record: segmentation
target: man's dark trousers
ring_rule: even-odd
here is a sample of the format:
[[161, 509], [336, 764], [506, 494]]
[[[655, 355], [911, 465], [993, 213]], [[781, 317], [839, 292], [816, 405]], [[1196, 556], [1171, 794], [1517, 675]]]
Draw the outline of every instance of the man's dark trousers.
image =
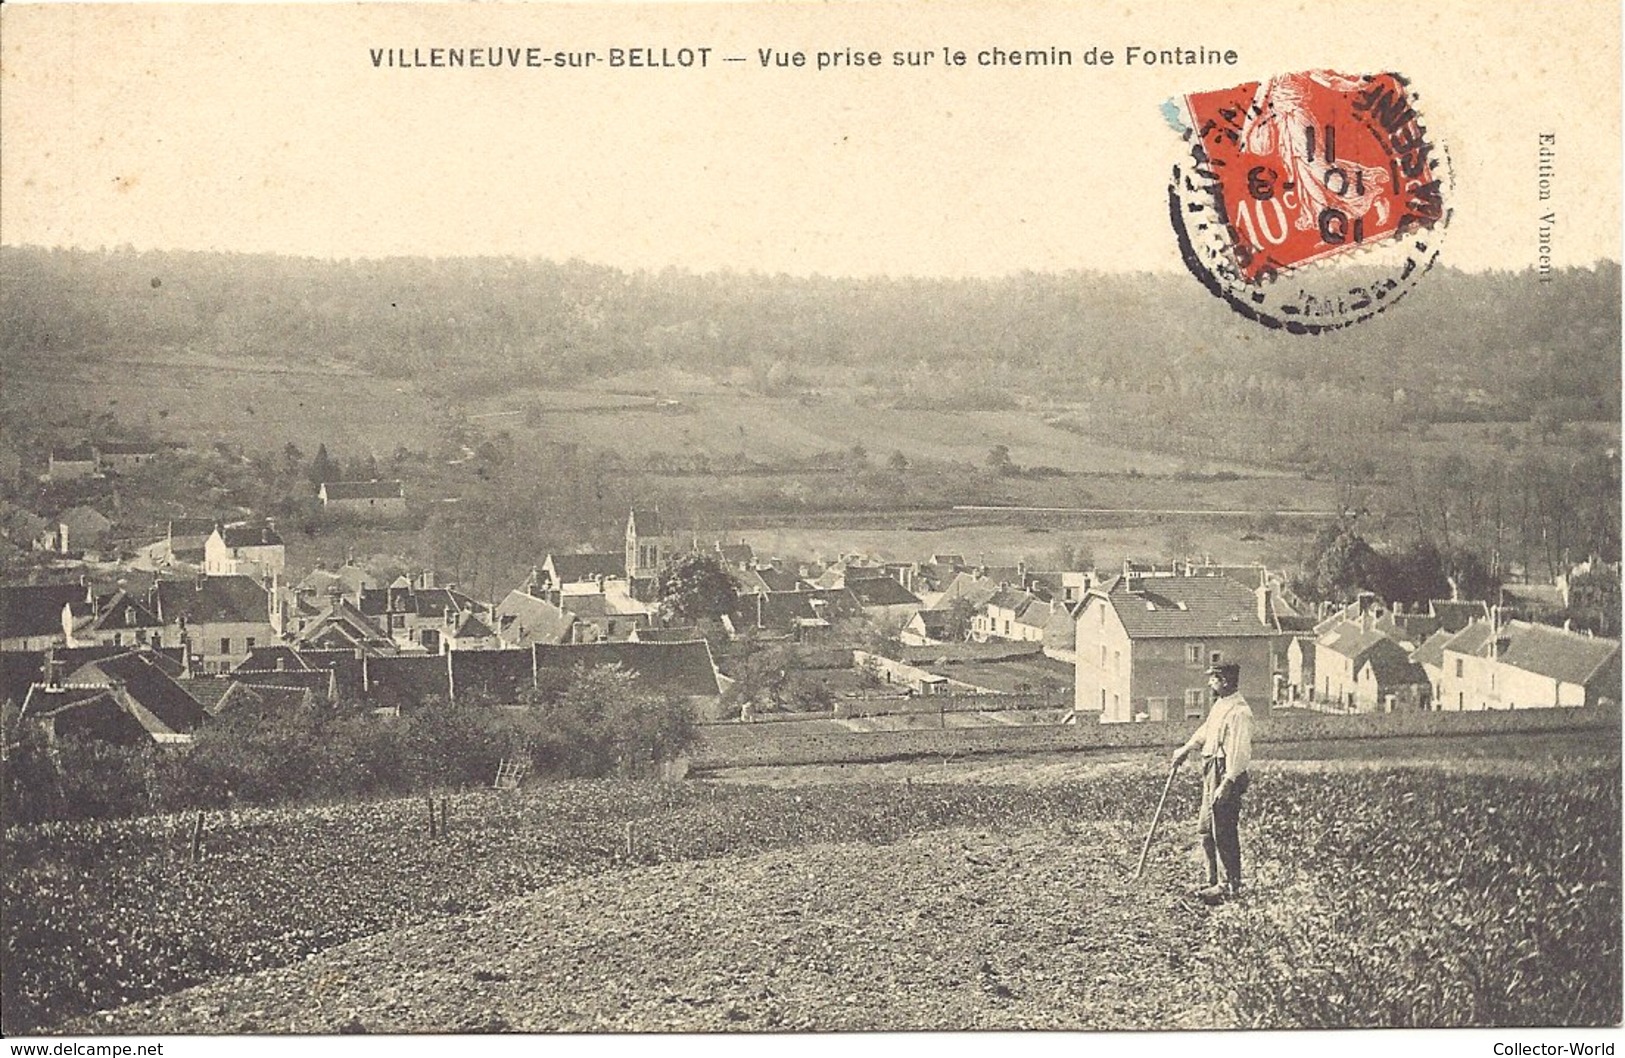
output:
[[1248, 776], [1244, 773], [1238, 776], [1223, 799], [1216, 799], [1215, 793], [1225, 776], [1225, 761], [1219, 757], [1204, 758], [1202, 809], [1199, 816], [1199, 826], [1208, 866], [1208, 883], [1215, 886], [1219, 881], [1219, 868], [1222, 862], [1226, 883], [1233, 889], [1239, 889], [1242, 883], [1242, 870], [1239, 837], [1239, 821], [1242, 795], [1248, 784]]

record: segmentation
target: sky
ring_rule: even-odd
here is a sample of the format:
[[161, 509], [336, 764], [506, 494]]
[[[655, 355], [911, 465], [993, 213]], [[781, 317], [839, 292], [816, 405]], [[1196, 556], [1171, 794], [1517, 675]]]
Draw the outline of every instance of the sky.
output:
[[[988, 276], [1028, 271], [1179, 269], [1167, 214], [1167, 175], [1186, 149], [1160, 113], [1164, 99], [1298, 70], [1400, 71], [1420, 94], [1420, 113], [1455, 173], [1443, 264], [1470, 270], [1529, 268], [1537, 262], [1540, 216], [1555, 213], [1554, 265], [1620, 258], [1620, 17], [1617, 3], [1575, 2], [1536, 13], [1520, 4], [1440, 0], [1401, 9], [1342, 0], [1264, 5], [1170, 2], [1131, 3], [326, 5], [5, 4], [0, 20], [0, 243], [258, 251], [340, 258], [405, 254], [576, 258], [632, 269], [678, 268], [839, 275]], [[374, 68], [372, 49], [495, 46], [598, 53], [590, 69]], [[609, 48], [712, 48], [707, 68], [608, 68]], [[1127, 46], [1235, 50], [1236, 65], [1125, 65]], [[981, 67], [979, 52], [1069, 48], [1074, 66]], [[884, 65], [817, 70], [817, 51], [879, 50]], [[1537, 199], [1540, 134], [1555, 134], [1551, 199]], [[761, 67], [762, 48], [806, 52], [807, 67]], [[891, 66], [897, 51], [931, 52], [925, 68]], [[1091, 46], [1115, 53], [1112, 67], [1082, 63]], [[964, 67], [944, 64], [943, 47], [967, 53]]]

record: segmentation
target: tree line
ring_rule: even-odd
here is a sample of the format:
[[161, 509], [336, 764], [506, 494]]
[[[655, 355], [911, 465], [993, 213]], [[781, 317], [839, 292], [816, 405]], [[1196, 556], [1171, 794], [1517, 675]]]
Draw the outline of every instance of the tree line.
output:
[[1183, 275], [1025, 274], [989, 280], [869, 279], [627, 271], [584, 263], [490, 258], [335, 261], [241, 254], [0, 248], [0, 350], [118, 352], [187, 348], [219, 354], [345, 361], [391, 377], [432, 374], [449, 391], [487, 391], [495, 384], [566, 384], [641, 366], [668, 365], [706, 374], [739, 373], [773, 391], [833, 378], [870, 382], [901, 399], [935, 404], [1010, 392], [1088, 396], [1102, 389], [1155, 395], [1195, 383], [1223, 387], [1228, 402], [1287, 402], [1298, 390], [1324, 387], [1405, 404], [1406, 414], [1439, 421], [1486, 414], [1522, 420], [1544, 405], [1564, 419], [1619, 419], [1620, 269], [1616, 262], [1565, 271], [1546, 284], [1527, 273], [1435, 272], [1403, 307], [1359, 327], [1310, 339], [1264, 331], [1229, 312]]

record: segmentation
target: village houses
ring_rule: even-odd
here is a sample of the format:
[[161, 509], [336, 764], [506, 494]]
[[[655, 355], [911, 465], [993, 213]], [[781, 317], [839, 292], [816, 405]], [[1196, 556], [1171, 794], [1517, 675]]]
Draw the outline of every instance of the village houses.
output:
[[1227, 575], [1192, 574], [1175, 569], [1140, 568], [1125, 563], [1125, 572], [1088, 591], [1077, 613], [1075, 703], [1078, 711], [1097, 714], [1103, 723], [1179, 720], [1204, 714], [1209, 703], [1206, 669], [1216, 662], [1235, 662], [1241, 665], [1241, 689], [1258, 715], [1268, 714], [1272, 698], [1271, 647], [1277, 633], [1270, 621], [1270, 589], [1263, 586], [1250, 590]]

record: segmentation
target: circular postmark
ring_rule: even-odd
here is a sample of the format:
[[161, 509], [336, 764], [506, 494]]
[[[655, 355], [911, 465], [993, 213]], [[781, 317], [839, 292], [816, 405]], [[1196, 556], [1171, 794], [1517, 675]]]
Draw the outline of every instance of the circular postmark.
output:
[[1427, 136], [1407, 81], [1394, 72], [1354, 77], [1327, 71], [1309, 71], [1187, 96], [1170, 106], [1192, 153], [1189, 161], [1175, 166], [1169, 189], [1170, 215], [1183, 259], [1194, 275], [1238, 313], [1271, 328], [1309, 334], [1339, 329], [1373, 317], [1401, 301], [1435, 262], [1450, 215], [1451, 178], [1447, 154]]

